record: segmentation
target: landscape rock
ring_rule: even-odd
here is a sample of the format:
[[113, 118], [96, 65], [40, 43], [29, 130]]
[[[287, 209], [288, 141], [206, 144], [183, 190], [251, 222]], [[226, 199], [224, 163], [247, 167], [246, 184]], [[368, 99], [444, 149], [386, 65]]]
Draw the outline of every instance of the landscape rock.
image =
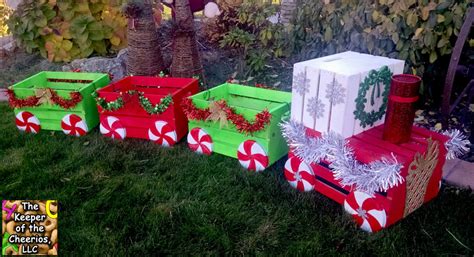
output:
[[3, 36], [5, 37], [0, 37], [0, 51], [1, 51], [5, 53], [9, 53], [13, 52], [16, 48], [16, 45], [14, 41], [12, 36]]
[[112, 75], [113, 77], [112, 81], [116, 81], [128, 75], [127, 74], [126, 62], [127, 60], [127, 49], [122, 49], [115, 58], [95, 57], [74, 60], [69, 64], [63, 66], [62, 70], [65, 71], [79, 70], [83, 72], [93, 72], [108, 73]]

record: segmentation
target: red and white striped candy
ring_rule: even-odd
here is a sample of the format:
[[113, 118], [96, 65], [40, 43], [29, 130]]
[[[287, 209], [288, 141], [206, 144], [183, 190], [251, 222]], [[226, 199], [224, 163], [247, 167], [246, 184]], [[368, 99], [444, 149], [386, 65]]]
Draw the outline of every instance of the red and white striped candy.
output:
[[363, 230], [369, 232], [375, 232], [380, 230], [386, 226], [387, 218], [386, 212], [381, 203], [376, 198], [369, 195], [363, 192], [353, 191], [346, 198], [344, 202], [344, 207], [347, 212], [352, 215], [359, 227]]
[[269, 160], [268, 156], [262, 146], [256, 142], [252, 140], [247, 140], [240, 144], [238, 149], [237, 156], [240, 163], [243, 167], [249, 170], [254, 171], [262, 171], [269, 165]]
[[100, 132], [104, 135], [108, 137], [110, 137], [114, 139], [125, 139], [126, 137], [126, 128], [123, 126], [118, 118], [111, 116], [107, 116], [103, 118], [101, 118], [100, 128]]
[[199, 128], [193, 128], [188, 134], [187, 138], [188, 144], [191, 150], [195, 152], [200, 154], [211, 155], [213, 151], [213, 143], [212, 139], [209, 134], [206, 133], [203, 129]]
[[148, 136], [150, 140], [155, 142], [160, 145], [168, 147], [174, 145], [177, 141], [177, 135], [175, 130], [174, 129], [168, 122], [159, 120], [155, 122], [153, 126], [148, 130]]
[[316, 182], [316, 179], [313, 171], [310, 166], [296, 157], [291, 157], [286, 161], [285, 165], [285, 169], [284, 173], [285, 177], [292, 187], [297, 189], [303, 192], [306, 192], [314, 190]]
[[39, 119], [31, 113], [26, 111], [20, 111], [16, 116], [16, 125], [19, 130], [22, 131], [29, 133], [38, 133], [41, 129], [41, 125]]
[[64, 133], [67, 135], [77, 136], [78, 137], [87, 134], [88, 130], [87, 124], [85, 122], [80, 116], [73, 114], [66, 114], [68, 115], [64, 116], [61, 122], [61, 127]]

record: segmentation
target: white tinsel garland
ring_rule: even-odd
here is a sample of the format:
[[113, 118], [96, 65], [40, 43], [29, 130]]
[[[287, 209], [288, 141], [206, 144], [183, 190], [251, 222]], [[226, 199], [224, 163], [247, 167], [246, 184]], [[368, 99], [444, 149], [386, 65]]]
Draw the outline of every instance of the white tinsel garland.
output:
[[442, 134], [447, 136], [450, 138], [445, 144], [447, 151], [446, 159], [454, 159], [464, 154], [469, 151], [469, 148], [470, 142], [464, 134], [460, 131], [456, 129], [452, 129], [454, 130], [450, 130], [442, 132]]
[[345, 140], [339, 135], [333, 132], [325, 134], [318, 138], [310, 137], [306, 136], [306, 130], [303, 124], [298, 123], [294, 121], [289, 121], [281, 124], [283, 135], [294, 152], [294, 154], [307, 163], [318, 162], [326, 160], [331, 163], [329, 166], [332, 170], [334, 177], [339, 180], [342, 185], [347, 186], [355, 187], [356, 190], [365, 192], [372, 195], [377, 191], [386, 191], [390, 188], [396, 186], [404, 181], [403, 177], [400, 175], [400, 171], [403, 167], [392, 154], [393, 160], [389, 160], [385, 158], [367, 164], [363, 164], [356, 160], [352, 149], [347, 145]]

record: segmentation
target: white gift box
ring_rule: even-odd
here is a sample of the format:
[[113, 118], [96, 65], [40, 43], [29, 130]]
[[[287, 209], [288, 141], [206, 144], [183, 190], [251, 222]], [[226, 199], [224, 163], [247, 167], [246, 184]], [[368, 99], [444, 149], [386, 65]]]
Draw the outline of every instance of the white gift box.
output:
[[[293, 74], [292, 100], [291, 113], [292, 119], [303, 123], [307, 127], [322, 132], [334, 131], [346, 138], [383, 123], [385, 114], [386, 104], [390, 82], [389, 75], [402, 74], [404, 69], [404, 61], [390, 58], [357, 53], [350, 51], [302, 62], [295, 64]], [[356, 98], [361, 104], [357, 107]], [[358, 115], [354, 114], [357, 109]]]

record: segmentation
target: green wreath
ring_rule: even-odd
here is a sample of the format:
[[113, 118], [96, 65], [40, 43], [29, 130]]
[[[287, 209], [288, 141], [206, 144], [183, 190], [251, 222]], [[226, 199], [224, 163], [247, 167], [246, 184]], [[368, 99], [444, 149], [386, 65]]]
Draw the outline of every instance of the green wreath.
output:
[[[356, 119], [360, 120], [362, 127], [372, 126], [376, 121], [380, 120], [385, 113], [387, 105], [390, 85], [392, 74], [390, 70], [387, 66], [383, 66], [379, 71], [371, 70], [359, 87], [358, 95], [355, 101], [356, 103], [356, 109], [354, 113]], [[370, 100], [370, 104], [373, 105], [375, 104], [375, 98], [382, 96], [384, 101], [378, 111], [373, 110], [369, 112], [365, 112], [365, 108], [367, 101], [366, 96], [367, 92], [371, 87], [373, 88], [371, 93]], [[381, 92], [380, 83], [384, 84], [383, 92]]]

